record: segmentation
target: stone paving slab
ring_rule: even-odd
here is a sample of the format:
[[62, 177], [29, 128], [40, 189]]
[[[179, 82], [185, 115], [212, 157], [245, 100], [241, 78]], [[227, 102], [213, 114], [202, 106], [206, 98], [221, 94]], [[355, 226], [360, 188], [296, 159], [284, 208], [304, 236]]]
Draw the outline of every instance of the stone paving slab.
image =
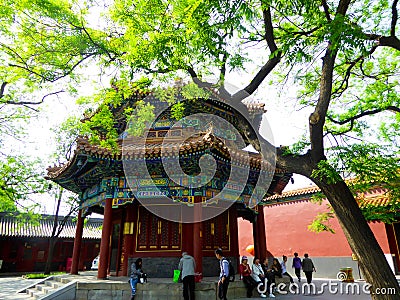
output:
[[19, 290], [23, 288], [36, 283], [40, 281], [39, 279], [25, 279], [20, 276], [18, 277], [13, 276], [11, 277], [1, 277], [0, 280], [0, 300], [24, 299], [26, 299], [26, 296], [21, 296], [15, 293]]

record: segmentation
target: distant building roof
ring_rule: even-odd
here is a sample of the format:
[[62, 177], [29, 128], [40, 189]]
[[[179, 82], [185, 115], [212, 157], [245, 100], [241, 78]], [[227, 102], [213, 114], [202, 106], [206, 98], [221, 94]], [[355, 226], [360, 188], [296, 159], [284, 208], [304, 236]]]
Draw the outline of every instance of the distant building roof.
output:
[[318, 192], [320, 192], [320, 188], [317, 186], [313, 185], [313, 186], [306, 187], [283, 192], [282, 194], [276, 194], [266, 198], [267, 202], [279, 202], [279, 200], [283, 200], [285, 199], [289, 201], [295, 199], [292, 199], [293, 197], [306, 195], [310, 194], [314, 194]]
[[[276, 205], [291, 202], [309, 200], [313, 194], [315, 194], [321, 191], [319, 187], [315, 185], [302, 188], [284, 192], [281, 194], [276, 194], [266, 198], [264, 204], [266, 205]], [[356, 198], [357, 202], [361, 208], [369, 206], [380, 207], [384, 207], [389, 206], [392, 202], [385, 189], [378, 187], [376, 187], [365, 193], [359, 193]]]
[[[45, 238], [50, 237], [52, 233], [54, 216], [48, 215], [42, 215], [42, 218], [39, 220], [39, 224], [35, 225], [31, 223], [25, 223], [21, 222], [17, 219], [17, 215], [8, 213], [0, 213], [0, 237], [36, 237]], [[103, 219], [88, 219], [83, 229], [83, 239], [101, 239], [102, 230], [101, 229]], [[76, 228], [76, 223], [69, 219], [65, 224], [63, 229], [58, 238], [75, 238]], [[62, 215], [58, 220], [59, 224], [63, 221]]]

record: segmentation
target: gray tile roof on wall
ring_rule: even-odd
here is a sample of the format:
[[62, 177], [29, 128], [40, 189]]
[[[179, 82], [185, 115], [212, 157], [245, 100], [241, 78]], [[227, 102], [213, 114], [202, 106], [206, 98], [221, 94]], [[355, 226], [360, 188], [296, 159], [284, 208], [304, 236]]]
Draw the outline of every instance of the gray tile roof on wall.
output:
[[[5, 213], [0, 213], [0, 237], [41, 237], [43, 238], [51, 236], [53, 228], [54, 216], [45, 215], [39, 220], [39, 224], [35, 225], [29, 222], [25, 222], [18, 220], [16, 216]], [[89, 219], [84, 225], [83, 234], [83, 239], [101, 239], [102, 219]], [[66, 223], [62, 231], [59, 236], [61, 238], [75, 238], [76, 227], [76, 223], [69, 219]], [[59, 225], [64, 217], [59, 217]]]

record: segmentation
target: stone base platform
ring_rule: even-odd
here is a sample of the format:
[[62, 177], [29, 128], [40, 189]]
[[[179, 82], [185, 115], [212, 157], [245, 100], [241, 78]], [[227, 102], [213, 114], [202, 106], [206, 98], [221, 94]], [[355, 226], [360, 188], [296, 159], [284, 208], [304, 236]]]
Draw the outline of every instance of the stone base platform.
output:
[[[76, 292], [76, 300], [102, 299], [125, 300], [129, 300], [131, 296], [131, 292], [129, 284], [119, 283], [96, 282], [90, 283], [82, 283], [78, 282]], [[144, 284], [138, 284], [136, 296], [135, 300], [149, 299], [154, 300], [163, 300], [182, 299], [182, 288], [181, 284], [173, 283], [148, 282]], [[197, 299], [211, 300], [216, 299], [216, 284], [211, 282], [203, 283], [196, 284], [196, 289], [195, 294]]]
[[[128, 277], [112, 277], [107, 280], [99, 280], [93, 276], [76, 276], [70, 275], [70, 280], [76, 280], [76, 300], [104, 299], [111, 300], [130, 300], [131, 293], [130, 286], [128, 282]], [[135, 300], [170, 300], [183, 299], [182, 290], [182, 284], [172, 282], [172, 278], [149, 278], [147, 283], [137, 285], [137, 294]], [[217, 284], [218, 278], [206, 277], [200, 283], [196, 283], [195, 295], [197, 300], [218, 300], [217, 293]], [[246, 298], [246, 290], [242, 281], [237, 280], [230, 282], [228, 292], [228, 298], [233, 299]], [[286, 283], [290, 281], [285, 279], [278, 281]], [[255, 288], [253, 295], [257, 296], [258, 294]]]
[[[100, 280], [89, 282], [82, 282], [78, 281], [76, 287], [76, 300], [102, 299], [123, 300], [130, 300], [131, 294], [130, 286], [126, 277], [126, 282], [106, 280]], [[135, 300], [140, 300], [144, 299], [149, 300], [170, 300], [183, 299], [182, 283], [173, 283], [172, 280], [155, 278], [157, 279], [151, 279], [146, 283], [137, 285], [137, 291]], [[196, 283], [195, 292], [195, 296], [197, 300], [217, 300], [217, 278], [206, 278], [200, 283]], [[228, 293], [230, 298], [245, 298], [246, 294], [242, 281], [230, 282]]]

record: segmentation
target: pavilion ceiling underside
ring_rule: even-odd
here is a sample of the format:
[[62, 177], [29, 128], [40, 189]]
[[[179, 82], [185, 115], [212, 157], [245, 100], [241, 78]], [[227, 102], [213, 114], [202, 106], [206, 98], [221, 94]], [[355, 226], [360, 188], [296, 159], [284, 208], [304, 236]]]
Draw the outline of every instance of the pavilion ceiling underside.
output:
[[93, 158], [93, 157], [88, 158], [87, 156], [82, 155], [78, 156], [78, 160], [80, 160], [82, 164], [82, 168], [71, 168], [76, 172], [69, 172], [58, 178], [53, 180], [65, 188], [80, 195], [89, 188], [101, 182], [102, 179], [112, 177], [116, 174], [122, 173], [122, 166], [121, 162], [108, 159]]

